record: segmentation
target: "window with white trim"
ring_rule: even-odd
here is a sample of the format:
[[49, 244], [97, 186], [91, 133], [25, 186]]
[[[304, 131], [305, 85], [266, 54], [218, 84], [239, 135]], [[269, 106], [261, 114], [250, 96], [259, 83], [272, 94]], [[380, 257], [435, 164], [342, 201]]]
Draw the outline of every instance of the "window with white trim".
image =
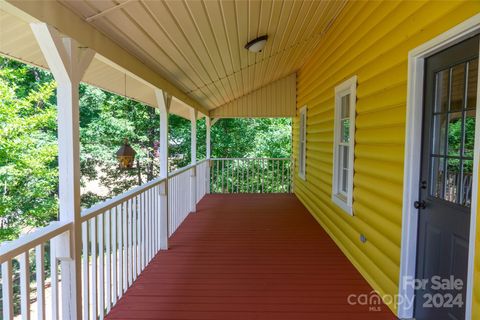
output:
[[306, 155], [306, 134], [307, 112], [307, 107], [303, 106], [299, 112], [300, 119], [299, 124], [299, 141], [298, 164], [298, 173], [299, 177], [305, 180]]
[[358, 77], [354, 76], [336, 87], [335, 90], [335, 111], [334, 134], [334, 148], [332, 192], [332, 201], [349, 214], [353, 215], [352, 205], [353, 201], [354, 145], [355, 137], [356, 94], [357, 78]]

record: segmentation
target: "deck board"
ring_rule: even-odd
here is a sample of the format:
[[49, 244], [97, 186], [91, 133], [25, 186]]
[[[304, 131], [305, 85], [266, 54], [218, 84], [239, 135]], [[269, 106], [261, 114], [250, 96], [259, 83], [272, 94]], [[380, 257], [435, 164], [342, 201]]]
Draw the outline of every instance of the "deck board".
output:
[[159, 253], [146, 268], [133, 285], [110, 312], [106, 319], [203, 319], [207, 320], [262, 319], [282, 320], [321, 319], [336, 320], [353, 318], [357, 320], [396, 319], [386, 306], [382, 305], [379, 311], [369, 311], [369, 305], [348, 305], [347, 298], [350, 294], [368, 294], [373, 290], [351, 264], [316, 221], [293, 195], [275, 195], [208, 195], [199, 203], [197, 213], [190, 214], [170, 240], [170, 249]]

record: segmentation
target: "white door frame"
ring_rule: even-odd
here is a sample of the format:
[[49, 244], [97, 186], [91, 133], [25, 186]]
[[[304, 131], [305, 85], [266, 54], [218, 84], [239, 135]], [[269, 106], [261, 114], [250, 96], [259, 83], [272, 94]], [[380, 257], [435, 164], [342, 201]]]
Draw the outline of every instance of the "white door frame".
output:
[[[415, 279], [416, 273], [417, 240], [418, 222], [418, 210], [414, 208], [413, 204], [418, 198], [419, 189], [421, 149], [424, 78], [424, 62], [425, 58], [454, 45], [472, 36], [480, 31], [480, 14], [477, 14], [442, 34], [416, 48], [409, 52], [408, 63], [407, 108], [405, 147], [403, 203], [402, 222], [402, 236], [399, 290], [399, 299], [405, 302], [398, 305], [398, 316], [403, 319], [413, 318], [414, 303], [406, 303], [414, 300], [414, 289], [408, 280]], [[478, 167], [480, 148], [480, 109], [476, 114], [476, 125], [472, 197], [469, 248], [469, 254], [466, 305], [466, 319], [471, 319], [473, 273], [474, 269], [475, 235], [477, 201], [478, 179]], [[480, 106], [480, 80], [477, 87], [477, 106]]]

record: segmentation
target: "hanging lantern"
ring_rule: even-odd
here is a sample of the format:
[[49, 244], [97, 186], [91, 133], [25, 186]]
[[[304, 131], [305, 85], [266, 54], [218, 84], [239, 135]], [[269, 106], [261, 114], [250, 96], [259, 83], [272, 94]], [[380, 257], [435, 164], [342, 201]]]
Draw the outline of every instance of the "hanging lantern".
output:
[[120, 169], [128, 169], [132, 168], [134, 163], [134, 159], [136, 154], [135, 150], [128, 144], [128, 139], [125, 139], [123, 144], [117, 152], [116, 154], [119, 164]]

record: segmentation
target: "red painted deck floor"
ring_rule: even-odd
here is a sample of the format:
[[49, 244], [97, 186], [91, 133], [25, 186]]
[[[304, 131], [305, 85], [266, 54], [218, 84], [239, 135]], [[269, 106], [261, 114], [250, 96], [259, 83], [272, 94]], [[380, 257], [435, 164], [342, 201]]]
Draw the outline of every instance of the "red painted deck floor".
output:
[[111, 311], [106, 319], [203, 319], [207, 320], [254, 319], [290, 320], [311, 319], [353, 319], [357, 320], [396, 319], [386, 306], [380, 306], [380, 311], [369, 310], [369, 305], [350, 305], [347, 299], [350, 294], [370, 294], [371, 288], [300, 202], [292, 195], [208, 195], [198, 204], [198, 212], [189, 216], [170, 240], [170, 249], [158, 254], [123, 297]]

